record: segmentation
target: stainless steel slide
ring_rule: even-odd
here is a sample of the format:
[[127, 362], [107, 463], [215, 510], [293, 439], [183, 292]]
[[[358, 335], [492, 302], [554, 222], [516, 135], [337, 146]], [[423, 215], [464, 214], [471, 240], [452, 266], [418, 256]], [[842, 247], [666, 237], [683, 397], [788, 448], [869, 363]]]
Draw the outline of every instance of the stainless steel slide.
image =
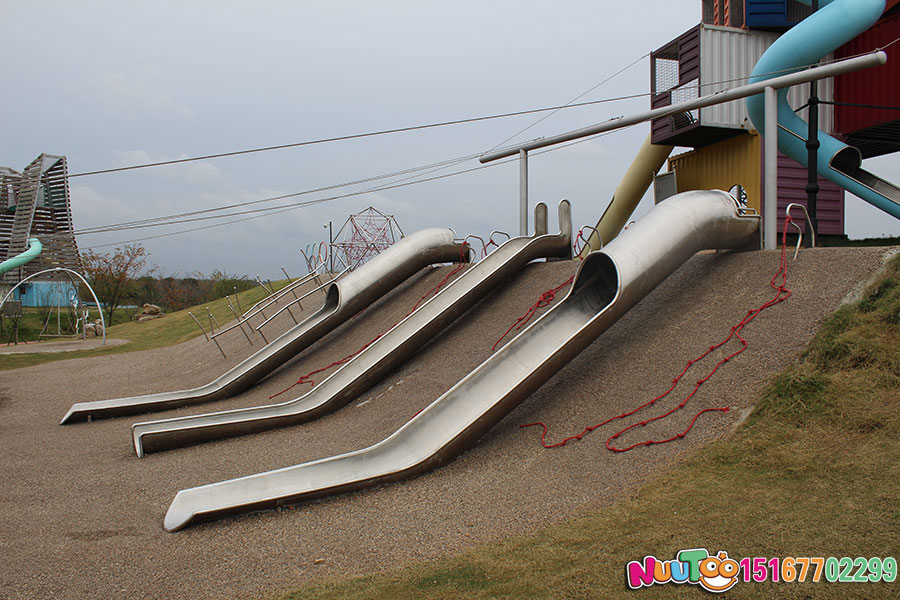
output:
[[192, 522], [354, 490], [370, 485], [403, 479], [440, 466], [461, 453], [590, 343], [697, 251], [708, 248], [725, 249], [742, 247], [758, 239], [759, 216], [743, 214], [734, 198], [724, 192], [686, 192], [662, 202], [638, 223], [624, 231], [603, 250], [590, 254], [581, 266], [568, 296], [387, 439], [362, 450], [290, 467], [179, 491], [167, 511], [163, 526], [169, 531], [179, 530]]
[[535, 235], [512, 238], [453, 282], [386, 333], [364, 351], [301, 397], [283, 403], [133, 424], [132, 429], [135, 450], [138, 455], [221, 438], [248, 434], [272, 428], [298, 424], [316, 419], [345, 405], [410, 357], [486, 294], [538, 257], [571, 257], [572, 226], [570, 204], [564, 200], [559, 205], [560, 233], [556, 235], [540, 234], [546, 230], [546, 205], [536, 207], [536, 222], [544, 221]]
[[61, 424], [90, 418], [111, 417], [163, 410], [185, 405], [224, 399], [245, 391], [276, 369], [418, 271], [431, 264], [467, 260], [468, 256], [455, 241], [451, 229], [424, 229], [406, 237], [326, 289], [326, 299], [321, 309], [209, 384], [192, 389], [74, 404], [63, 418]]

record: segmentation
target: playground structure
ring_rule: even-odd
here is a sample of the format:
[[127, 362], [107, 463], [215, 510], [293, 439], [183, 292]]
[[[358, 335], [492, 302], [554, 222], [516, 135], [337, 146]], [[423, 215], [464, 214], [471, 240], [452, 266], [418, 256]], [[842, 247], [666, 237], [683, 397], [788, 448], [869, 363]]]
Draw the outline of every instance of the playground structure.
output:
[[[21, 172], [7, 167], [0, 167], [0, 257], [6, 256], [0, 264], [0, 312], [10, 300], [22, 306], [35, 306], [47, 309], [55, 308], [56, 328], [54, 333], [49, 310], [42, 326], [41, 337], [84, 337], [88, 320], [88, 311], [77, 292], [83, 284], [99, 307], [96, 295], [81, 273], [82, 266], [74, 236], [67, 173], [67, 162], [64, 156], [41, 154]], [[100, 319], [105, 345], [105, 324], [101, 311]]]
[[8, 285], [39, 272], [58, 267], [81, 271], [81, 262], [74, 236], [68, 181], [67, 157], [45, 154], [41, 154], [20, 173], [10, 168], [0, 168], [0, 257], [10, 260], [26, 254], [33, 238], [38, 238], [42, 246], [40, 252], [3, 273], [0, 281]]
[[[46, 278], [51, 280], [52, 296], [43, 296], [40, 306], [51, 308], [55, 305], [56, 311], [56, 333], [50, 333], [52, 310], [48, 310], [40, 336], [45, 337], [85, 337], [90, 322], [88, 306], [81, 300], [78, 290], [82, 285], [87, 290], [96, 306], [101, 306], [98, 297], [89, 282], [77, 271], [61, 267], [57, 267], [35, 273], [24, 278], [9, 290], [0, 302], [0, 311], [8, 304], [16, 291], [32, 279]], [[99, 313], [99, 331], [102, 338], [102, 344], [106, 346], [106, 323], [101, 309]], [[62, 328], [62, 316], [65, 312], [67, 321], [66, 334]], [[17, 301], [20, 318], [22, 301]]]
[[563, 201], [559, 207], [560, 234], [548, 235], [546, 205], [538, 204], [535, 213], [537, 231], [533, 237], [517, 237], [509, 240], [380, 337], [352, 360], [300, 398], [274, 405], [135, 424], [132, 428], [135, 450], [138, 455], [219, 438], [235, 436], [309, 421], [334, 411], [356, 397], [414, 354], [490, 291], [504, 283], [535, 259], [546, 257], [571, 257], [572, 231], [569, 202]]
[[[795, 168], [778, 160], [775, 145], [801, 166], [806, 160], [818, 172], [804, 186], [814, 231], [820, 213], [828, 233], [843, 227], [842, 196], [817, 203], [818, 174], [894, 216], [900, 216], [898, 188], [860, 169], [862, 152], [818, 131], [828, 113], [813, 121], [812, 136], [797, 122], [786, 87], [885, 63], [883, 52], [800, 72], [782, 74], [810, 64], [852, 42], [883, 20], [896, 19], [898, 2], [879, 0], [822, 0], [819, 12], [769, 28], [796, 26], [779, 38], [733, 27], [763, 22], [756, 2], [747, 2], [742, 15], [726, 0], [705, 0], [704, 15], [716, 27], [731, 28], [718, 37], [734, 39], [739, 49], [756, 43], [751, 65], [733, 78], [747, 77], [756, 64], [750, 84], [709, 95], [701, 94], [703, 61], [696, 79], [683, 66], [682, 40], [664, 47], [654, 57], [653, 68], [676, 65], [672, 87], [654, 84], [653, 91], [666, 96], [649, 113], [578, 131], [483, 156], [483, 162], [518, 153], [525, 165], [528, 150], [648, 120], [653, 121], [651, 138], [641, 151], [632, 181], [624, 181], [594, 231], [595, 236], [566, 298], [384, 441], [361, 450], [282, 469], [183, 490], [176, 495], [163, 522], [168, 531], [178, 530], [191, 522], [333, 494], [412, 476], [452, 460], [588, 345], [692, 255], [705, 248], [731, 249], [774, 244], [779, 203], [800, 200], [782, 192], [779, 176]], [[330, 287], [324, 309], [215, 382], [194, 390], [76, 404], [63, 419], [63, 423], [93, 416], [116, 416], [222, 398], [244, 391], [321, 336], [300, 342], [334, 311], [349, 317], [392, 286], [384, 281], [392, 261], [404, 272], [430, 263], [457, 260], [465, 253], [450, 233], [426, 229], [405, 239], [436, 235], [436, 255], [422, 260], [424, 252], [402, 242]], [[360, 391], [350, 376], [320, 400], [297, 400], [269, 407], [134, 425], [133, 438], [137, 454], [308, 420], [340, 406]], [[682, 156], [668, 160], [677, 181], [676, 194], [664, 199], [649, 214], [622, 233], [622, 228], [674, 145], [694, 145], [692, 159]], [[736, 157], [763, 153], [763, 157], [721, 188], [740, 183], [747, 191], [748, 206], [726, 192], [682, 189], [689, 181], [702, 181], [715, 156], [737, 165]], [[450, 304], [465, 285], [448, 287], [409, 317], [409, 337], [433, 337], [449, 313], [425, 310]], [[845, 135], [874, 140], [873, 128], [894, 126], [886, 121]], [[704, 110], [748, 97], [747, 109], [732, 107]], [[496, 251], [528, 244], [528, 236], [519, 236]], [[869, 155], [892, 147], [889, 142], [865, 146]], [[808, 161], [815, 137], [822, 141], [815, 160]], [[765, 145], [748, 128], [761, 127]], [[719, 168], [718, 175], [729, 178], [729, 168]], [[402, 362], [404, 353], [384, 355]], [[494, 270], [509, 264], [495, 258]], [[536, 230], [535, 242], [547, 233]]]
[[608, 328], [675, 269], [701, 249], [739, 248], [756, 240], [759, 216], [745, 213], [731, 196], [724, 192], [689, 192], [660, 206], [601, 251], [592, 253], [582, 264], [566, 298], [383, 442], [358, 451], [297, 466], [179, 491], [166, 514], [164, 527], [171, 532], [182, 528], [192, 521], [242, 511], [276, 507], [280, 504], [349, 491], [376, 484], [402, 479], [446, 463], [462, 452]]
[[341, 280], [328, 285], [325, 303], [318, 311], [209, 384], [194, 389], [141, 396], [75, 404], [62, 419], [61, 424], [92, 418], [128, 415], [226, 398], [246, 390], [288, 360], [355, 315], [388, 291], [424, 267], [436, 263], [468, 260], [468, 255], [463, 246], [455, 241], [452, 233], [445, 229], [426, 229], [406, 237], [391, 248], [392, 252], [380, 254], [362, 268], [354, 270]]
[[366, 262], [398, 241], [404, 234], [393, 215], [389, 215], [373, 207], [369, 207], [361, 212], [351, 214], [330, 243], [329, 253], [332, 258], [330, 270], [334, 270], [333, 260], [336, 256], [346, 268], [354, 268]]

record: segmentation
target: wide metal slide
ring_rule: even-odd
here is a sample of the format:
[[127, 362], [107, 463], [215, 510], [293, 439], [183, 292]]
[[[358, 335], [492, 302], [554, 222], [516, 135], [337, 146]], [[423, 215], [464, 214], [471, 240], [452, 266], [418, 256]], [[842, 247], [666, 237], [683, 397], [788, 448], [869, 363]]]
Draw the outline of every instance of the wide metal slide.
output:
[[570, 204], [564, 200], [559, 205], [560, 234], [546, 234], [547, 207], [540, 203], [536, 208], [537, 231], [533, 237], [522, 236], [510, 239], [379, 338], [364, 351], [301, 397], [283, 403], [133, 424], [132, 429], [135, 450], [138, 455], [226, 437], [244, 435], [272, 428], [299, 424], [319, 418], [343, 406], [381, 379], [391, 370], [406, 360], [490, 291], [506, 281], [535, 259], [545, 257], [571, 257], [572, 224]]
[[566, 298], [536, 321], [387, 439], [358, 451], [271, 471], [179, 491], [167, 511], [163, 527], [174, 532], [194, 521], [213, 519], [229, 514], [276, 507], [283, 504], [350, 491], [375, 484], [399, 480], [433, 469], [455, 458], [601, 334], [697, 251], [708, 248], [723, 249], [739, 248], [758, 240], [759, 216], [746, 214], [733, 197], [724, 192], [686, 192], [662, 202], [638, 223], [622, 233], [604, 249], [590, 254], [584, 261]]
[[61, 424], [92, 418], [121, 416], [168, 409], [185, 405], [220, 400], [236, 395], [250, 388], [283, 364], [423, 268], [431, 264], [468, 260], [468, 254], [461, 243], [456, 243], [452, 230], [435, 228], [419, 231], [406, 237], [326, 289], [326, 300], [318, 311], [215, 380], [200, 387], [184, 390], [74, 404], [63, 418]]

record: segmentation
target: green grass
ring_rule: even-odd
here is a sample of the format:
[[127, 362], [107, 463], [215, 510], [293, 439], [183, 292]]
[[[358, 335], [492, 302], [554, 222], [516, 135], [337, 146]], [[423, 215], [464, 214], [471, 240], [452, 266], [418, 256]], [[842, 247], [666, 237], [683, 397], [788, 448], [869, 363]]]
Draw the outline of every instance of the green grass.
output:
[[[698, 586], [669, 584], [630, 592], [625, 586], [625, 564], [648, 555], [672, 559], [678, 550], [695, 547], [728, 551], [731, 558], [806, 556], [900, 556], [900, 373], [900, 257], [890, 264], [889, 271], [856, 306], [844, 306], [828, 320], [798, 362], [773, 379], [748, 420], [733, 434], [707, 446], [680, 465], [610, 507], [549, 526], [538, 533], [481, 545], [467, 552], [431, 563], [408, 565], [385, 573], [353, 578], [326, 579], [275, 597], [283, 599], [508, 598], [709, 598]], [[724, 596], [738, 598], [899, 598], [900, 583], [739, 583]]]
[[[107, 338], [127, 339], [130, 343], [94, 350], [78, 351], [59, 353], [44, 353], [0, 355], [0, 370], [14, 369], [87, 356], [101, 356], [164, 347], [180, 343], [201, 335], [200, 329], [187, 313], [192, 312], [208, 332], [209, 328], [206, 312], [207, 305], [218, 323], [222, 325], [234, 319], [226, 299], [222, 298], [202, 305], [167, 314], [161, 318], [141, 323], [132, 320], [127, 310], [121, 309], [114, 315], [117, 323], [107, 328]], [[20, 339], [35, 339], [40, 332], [41, 325], [35, 311], [30, 311], [23, 318], [23, 323], [27, 329], [25, 333], [20, 333]], [[238, 294], [240, 304], [245, 310], [266, 295], [262, 288], [258, 286]], [[281, 289], [288, 281], [273, 283], [276, 289]]]

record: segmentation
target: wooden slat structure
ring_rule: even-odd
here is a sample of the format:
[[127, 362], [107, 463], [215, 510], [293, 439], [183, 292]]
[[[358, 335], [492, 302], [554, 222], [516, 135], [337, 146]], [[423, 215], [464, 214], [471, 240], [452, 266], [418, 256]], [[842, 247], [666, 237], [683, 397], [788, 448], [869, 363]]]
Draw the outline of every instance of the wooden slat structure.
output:
[[9, 284], [40, 271], [57, 267], [69, 268], [81, 272], [82, 266], [74, 235], [67, 174], [67, 162], [64, 156], [41, 154], [21, 173], [6, 167], [0, 168], [0, 259], [12, 258], [28, 249], [28, 239], [38, 237], [44, 247], [40, 256], [21, 267], [4, 275], [2, 282]]

